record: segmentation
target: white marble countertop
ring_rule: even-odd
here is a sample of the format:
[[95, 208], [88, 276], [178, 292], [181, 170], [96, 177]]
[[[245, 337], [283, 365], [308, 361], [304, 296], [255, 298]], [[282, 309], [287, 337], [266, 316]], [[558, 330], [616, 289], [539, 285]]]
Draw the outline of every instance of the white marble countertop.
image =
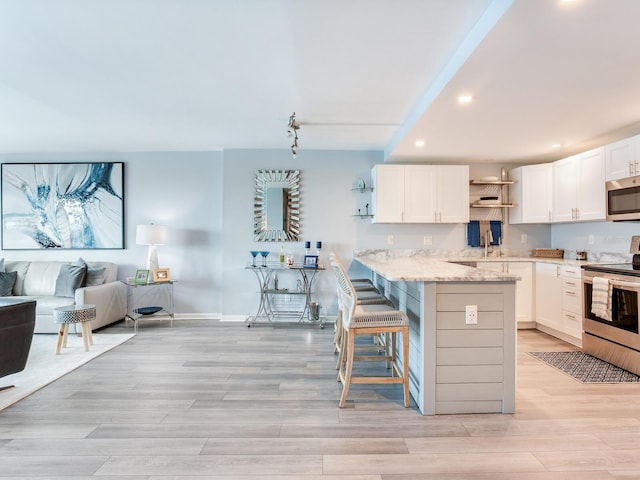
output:
[[[429, 282], [466, 281], [472, 282], [479, 281], [516, 281], [520, 279], [518, 275], [481, 269], [481, 263], [512, 262], [539, 262], [573, 266], [580, 266], [588, 264], [603, 263], [595, 261], [581, 261], [572, 259], [516, 256], [504, 256], [478, 257], [453, 255], [440, 257], [433, 257], [424, 255], [419, 252], [402, 251], [398, 252], [362, 250], [356, 251], [354, 257], [356, 261], [390, 281], [425, 281]], [[462, 265], [454, 262], [475, 263], [477, 267]]]
[[424, 257], [390, 257], [356, 256], [355, 260], [390, 281], [409, 281], [442, 282], [463, 281], [467, 282], [486, 281], [517, 281], [521, 277], [509, 273], [495, 272], [448, 262], [443, 260]]

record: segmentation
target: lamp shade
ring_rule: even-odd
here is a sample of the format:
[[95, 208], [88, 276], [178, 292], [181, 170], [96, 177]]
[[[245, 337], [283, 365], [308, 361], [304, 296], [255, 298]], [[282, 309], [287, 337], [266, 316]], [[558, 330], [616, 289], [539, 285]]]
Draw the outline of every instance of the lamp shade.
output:
[[166, 243], [167, 229], [165, 225], [159, 225], [150, 224], [146, 225], [136, 225], [136, 244], [141, 245], [161, 245]]

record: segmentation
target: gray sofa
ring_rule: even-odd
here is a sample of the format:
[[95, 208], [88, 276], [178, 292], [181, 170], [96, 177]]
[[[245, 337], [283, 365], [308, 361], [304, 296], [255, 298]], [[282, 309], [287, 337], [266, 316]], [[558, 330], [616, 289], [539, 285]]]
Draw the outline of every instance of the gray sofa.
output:
[[34, 333], [58, 333], [59, 327], [53, 321], [53, 308], [73, 304], [96, 304], [96, 319], [90, 323], [93, 330], [123, 319], [127, 310], [127, 290], [126, 285], [117, 280], [117, 265], [111, 262], [84, 262], [85, 274], [82, 281], [78, 284], [78, 275], [73, 276], [83, 268], [76, 262], [43, 261], [5, 261], [6, 277], [16, 276], [11, 293], [13, 299], [36, 300], [36, 316]]

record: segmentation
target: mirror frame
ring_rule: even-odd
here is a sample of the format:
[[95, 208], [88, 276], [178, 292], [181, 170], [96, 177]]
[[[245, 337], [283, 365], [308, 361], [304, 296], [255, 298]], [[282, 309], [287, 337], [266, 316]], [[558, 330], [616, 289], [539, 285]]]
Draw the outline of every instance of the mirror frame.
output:
[[[300, 170], [254, 170], [254, 241], [298, 241], [300, 237]], [[287, 211], [284, 217], [283, 230], [268, 229], [266, 197], [266, 191], [272, 183], [285, 184], [287, 197], [286, 201]]]

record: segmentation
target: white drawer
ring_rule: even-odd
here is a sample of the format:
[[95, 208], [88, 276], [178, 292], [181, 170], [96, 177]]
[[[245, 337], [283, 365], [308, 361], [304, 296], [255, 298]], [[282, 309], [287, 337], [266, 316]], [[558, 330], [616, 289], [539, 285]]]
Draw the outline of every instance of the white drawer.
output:
[[581, 314], [581, 295], [579, 294], [579, 290], [575, 289], [567, 288], [568, 289], [563, 288], [562, 293], [562, 309], [567, 310], [573, 312], [577, 314]]
[[581, 279], [581, 268], [578, 266], [573, 266], [563, 265], [561, 266], [560, 267], [560, 275], [563, 276], [575, 278]]
[[579, 291], [581, 287], [581, 280], [573, 277], [562, 277], [562, 285], [563, 289], [574, 289], [578, 291]]
[[580, 338], [582, 334], [582, 318], [581, 314], [564, 310], [562, 312], [562, 330], [566, 333], [574, 337]]

